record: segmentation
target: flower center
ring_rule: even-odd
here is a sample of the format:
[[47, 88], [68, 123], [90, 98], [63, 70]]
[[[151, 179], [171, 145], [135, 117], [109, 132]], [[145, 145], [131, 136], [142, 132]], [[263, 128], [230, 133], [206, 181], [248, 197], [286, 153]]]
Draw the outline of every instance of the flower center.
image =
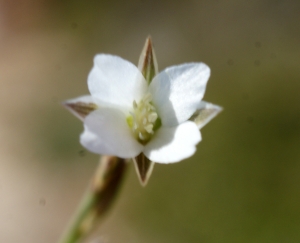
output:
[[136, 101], [133, 101], [133, 110], [127, 118], [127, 122], [133, 133], [136, 139], [142, 144], [146, 144], [151, 138], [154, 133], [161, 125], [161, 121], [158, 117], [155, 107], [151, 104], [152, 98], [151, 94], [147, 93], [141, 100], [138, 104]]

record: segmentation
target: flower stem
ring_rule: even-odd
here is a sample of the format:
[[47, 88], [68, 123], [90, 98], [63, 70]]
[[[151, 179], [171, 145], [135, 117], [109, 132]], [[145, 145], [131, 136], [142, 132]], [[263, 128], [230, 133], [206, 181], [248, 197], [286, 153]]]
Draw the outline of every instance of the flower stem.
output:
[[120, 186], [127, 164], [125, 160], [123, 159], [111, 156], [103, 156], [100, 160], [99, 165], [89, 187], [82, 200], [69, 226], [60, 240], [59, 243], [78, 243], [85, 239], [96, 226], [100, 220], [112, 204]]

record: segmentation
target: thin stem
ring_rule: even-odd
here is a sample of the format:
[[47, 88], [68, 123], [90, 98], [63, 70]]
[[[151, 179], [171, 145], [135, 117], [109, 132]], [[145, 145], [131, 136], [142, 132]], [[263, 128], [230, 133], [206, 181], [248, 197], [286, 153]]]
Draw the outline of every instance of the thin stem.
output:
[[126, 167], [127, 162], [123, 159], [111, 156], [103, 156], [100, 161], [98, 167], [89, 187], [82, 200], [75, 214], [63, 236], [58, 243], [77, 243], [82, 242], [97, 225], [99, 221], [107, 211], [112, 204], [113, 200], [117, 193], [123, 177]]

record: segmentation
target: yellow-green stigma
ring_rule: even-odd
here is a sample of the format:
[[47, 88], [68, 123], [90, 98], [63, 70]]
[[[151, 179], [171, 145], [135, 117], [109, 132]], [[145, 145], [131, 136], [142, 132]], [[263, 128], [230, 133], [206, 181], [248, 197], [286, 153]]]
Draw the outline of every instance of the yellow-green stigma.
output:
[[151, 104], [152, 98], [151, 94], [147, 93], [141, 100], [138, 104], [136, 101], [133, 101], [133, 111], [127, 118], [127, 122], [133, 133], [135, 137], [141, 144], [145, 144], [149, 141], [156, 130], [161, 126], [161, 122], [156, 111], [155, 107]]

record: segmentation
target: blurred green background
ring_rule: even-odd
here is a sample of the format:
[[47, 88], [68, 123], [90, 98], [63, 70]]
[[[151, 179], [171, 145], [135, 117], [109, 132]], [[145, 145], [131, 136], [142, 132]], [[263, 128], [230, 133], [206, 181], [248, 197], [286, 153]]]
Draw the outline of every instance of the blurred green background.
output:
[[147, 187], [141, 188], [131, 164], [116, 202], [97, 233], [105, 243], [180, 243], [184, 242], [201, 243], [295, 243], [300, 242], [300, 31], [300, 0], [259, 0], [147, 1], [13, 0], [0, 0], [0, 112], [0, 243], [51, 243], [56, 242], [75, 209], [97, 165], [99, 156], [87, 152], [79, 143], [79, 135], [83, 129], [81, 123], [59, 105], [61, 101], [88, 93], [86, 81], [95, 53], [111, 53], [136, 63], [147, 36], [151, 34], [154, 44], [160, 70], [172, 65], [194, 61], [203, 61], [211, 67], [212, 73], [205, 96], [205, 100], [223, 106], [225, 110], [202, 130], [203, 141], [198, 145], [197, 153], [191, 158], [174, 165], [157, 165]]

